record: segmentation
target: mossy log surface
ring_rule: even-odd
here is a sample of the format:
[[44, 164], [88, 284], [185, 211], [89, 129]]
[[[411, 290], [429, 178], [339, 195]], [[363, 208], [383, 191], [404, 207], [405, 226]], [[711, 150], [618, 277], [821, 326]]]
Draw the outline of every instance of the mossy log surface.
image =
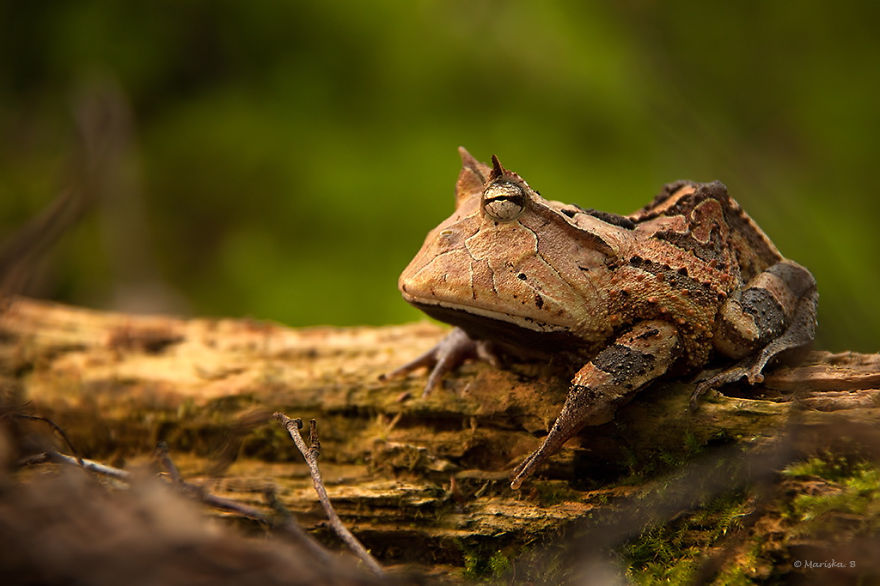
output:
[[19, 298], [8, 303], [0, 316], [0, 372], [4, 385], [17, 387], [38, 414], [49, 417], [65, 429], [83, 456], [130, 467], [147, 460], [158, 442], [164, 439], [184, 477], [220, 495], [263, 507], [263, 490], [270, 485], [301, 524], [328, 543], [333, 543], [301, 457], [270, 413], [279, 410], [292, 417], [317, 420], [321, 443], [320, 463], [329, 494], [342, 519], [384, 565], [413, 565], [430, 574], [452, 577], [501, 572], [529, 547], [553, 542], [577, 524], [614, 515], [620, 504], [656, 488], [658, 483], [690, 461], [736, 445], [741, 451], [756, 450], [779, 437], [794, 414], [804, 427], [838, 423], [875, 425], [880, 419], [880, 355], [811, 352], [799, 366], [776, 368], [757, 387], [733, 386], [709, 394], [692, 413], [688, 408], [692, 384], [674, 381], [656, 384], [619, 412], [613, 423], [586, 429], [519, 491], [509, 489], [509, 471], [540, 442], [564, 401], [571, 369], [559, 364], [512, 364], [501, 370], [469, 363], [426, 398], [421, 396], [425, 375], [385, 381], [378, 377], [433, 346], [447, 330], [429, 323], [373, 328], [291, 328], [250, 320], [147, 317], [93, 311]]

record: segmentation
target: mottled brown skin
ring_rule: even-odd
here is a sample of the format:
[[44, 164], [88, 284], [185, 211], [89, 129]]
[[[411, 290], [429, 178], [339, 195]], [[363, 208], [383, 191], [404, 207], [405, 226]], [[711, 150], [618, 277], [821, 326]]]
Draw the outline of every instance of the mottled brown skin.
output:
[[652, 203], [627, 217], [545, 200], [518, 175], [503, 168], [494, 156], [492, 168], [479, 162], [461, 148], [462, 166], [456, 188], [456, 211], [427, 235], [424, 245], [399, 278], [399, 287], [405, 299], [430, 315], [458, 327], [429, 352], [391, 374], [401, 374], [422, 366], [432, 367], [425, 393], [434, 388], [445, 374], [469, 357], [495, 360], [498, 351], [524, 358], [556, 355], [582, 366], [575, 374], [565, 404], [543, 444], [516, 469], [511, 486], [515, 488], [581, 428], [610, 421], [616, 409], [657, 378], [666, 374], [682, 375], [700, 370], [716, 355], [738, 362], [698, 385], [693, 399], [712, 387], [747, 377], [750, 383], [760, 382], [765, 364], [781, 352], [809, 344], [815, 335], [817, 297], [815, 281], [807, 269], [785, 258], [719, 182], [704, 184], [682, 181], [665, 186]]

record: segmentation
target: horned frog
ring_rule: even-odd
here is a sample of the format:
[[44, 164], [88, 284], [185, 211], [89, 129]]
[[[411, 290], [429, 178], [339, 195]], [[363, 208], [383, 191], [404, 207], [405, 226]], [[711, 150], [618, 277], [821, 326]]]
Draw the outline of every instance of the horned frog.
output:
[[491, 168], [460, 148], [462, 166], [456, 186], [455, 213], [430, 232], [422, 247], [400, 276], [399, 287], [404, 299], [432, 317], [457, 327], [430, 351], [389, 374], [398, 376], [423, 366], [431, 368], [425, 394], [464, 360], [475, 356], [497, 364], [498, 353], [524, 358], [560, 356], [577, 367], [565, 403], [544, 442], [515, 469], [510, 487], [516, 489], [550, 456], [585, 426], [605, 423], [640, 390], [662, 375], [681, 376], [701, 370], [717, 355], [733, 364], [697, 385], [693, 400], [711, 388], [746, 377], [750, 385], [762, 381], [765, 364], [784, 351], [808, 345], [814, 338], [818, 296], [815, 280], [807, 269], [783, 256], [765, 234], [729, 195], [724, 184], [681, 181], [666, 185], [650, 204], [630, 215], [622, 216], [544, 199], [517, 174], [504, 168], [494, 155]]

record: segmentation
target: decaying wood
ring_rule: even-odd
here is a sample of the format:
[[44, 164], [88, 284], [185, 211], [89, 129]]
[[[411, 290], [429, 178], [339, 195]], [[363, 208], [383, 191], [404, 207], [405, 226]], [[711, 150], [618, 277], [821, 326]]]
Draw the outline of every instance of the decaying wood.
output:
[[513, 364], [502, 370], [471, 363], [426, 398], [421, 397], [425, 376], [380, 382], [379, 376], [431, 347], [446, 330], [426, 323], [378, 328], [289, 328], [249, 320], [146, 317], [98, 312], [17, 298], [7, 304], [0, 317], [0, 379], [7, 392], [18, 392], [37, 415], [49, 417], [63, 428], [84, 457], [131, 466], [148, 459], [159, 441], [166, 441], [183, 476], [217, 494], [260, 508], [264, 490], [270, 486], [299, 522], [330, 544], [321, 508], [315, 499], [308, 470], [271, 414], [277, 410], [319, 420], [322, 430], [322, 471], [328, 494], [343, 521], [386, 567], [403, 563], [444, 575], [461, 570], [470, 551], [549, 541], [584, 519], [612, 512], [623, 500], [695, 458], [710, 456], [717, 445], [756, 450], [776, 440], [794, 417], [804, 429], [844, 421], [851, 425], [880, 422], [880, 355], [812, 352], [800, 366], [776, 368], [758, 388], [730, 387], [707, 396], [692, 413], [687, 406], [692, 386], [681, 381], [655, 385], [621, 410], [613, 422], [584, 431], [518, 492], [508, 487], [510, 469], [537, 445], [564, 401], [569, 371], [557, 364]]

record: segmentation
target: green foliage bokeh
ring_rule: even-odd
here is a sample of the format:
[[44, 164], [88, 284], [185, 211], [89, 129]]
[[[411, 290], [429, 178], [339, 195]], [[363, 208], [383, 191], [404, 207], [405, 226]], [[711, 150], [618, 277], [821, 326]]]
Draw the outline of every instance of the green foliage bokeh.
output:
[[[398, 297], [395, 280], [429, 230], [450, 213], [460, 144], [484, 161], [494, 152], [547, 197], [625, 214], [648, 202], [662, 184], [680, 178], [722, 180], [783, 251], [812, 270], [820, 283], [820, 347], [878, 351], [880, 312], [873, 296], [879, 287], [880, 205], [872, 175], [880, 148], [880, 49], [875, 31], [880, 4], [804, 3], [513, 2], [448, 0], [348, 2], [188, 1], [0, 2], [0, 236], [7, 235], [50, 202], [63, 186], [77, 144], [72, 103], [93, 84], [112, 83], [129, 104], [133, 119], [132, 147], [123, 161], [138, 184], [137, 235], [119, 239], [100, 206], [61, 239], [30, 286], [30, 294], [88, 305], [126, 309], [114, 292], [131, 275], [175, 293], [167, 308], [200, 315], [247, 315], [291, 324], [386, 324], [420, 318]], [[147, 270], [127, 271], [142, 258], [150, 259]]]

